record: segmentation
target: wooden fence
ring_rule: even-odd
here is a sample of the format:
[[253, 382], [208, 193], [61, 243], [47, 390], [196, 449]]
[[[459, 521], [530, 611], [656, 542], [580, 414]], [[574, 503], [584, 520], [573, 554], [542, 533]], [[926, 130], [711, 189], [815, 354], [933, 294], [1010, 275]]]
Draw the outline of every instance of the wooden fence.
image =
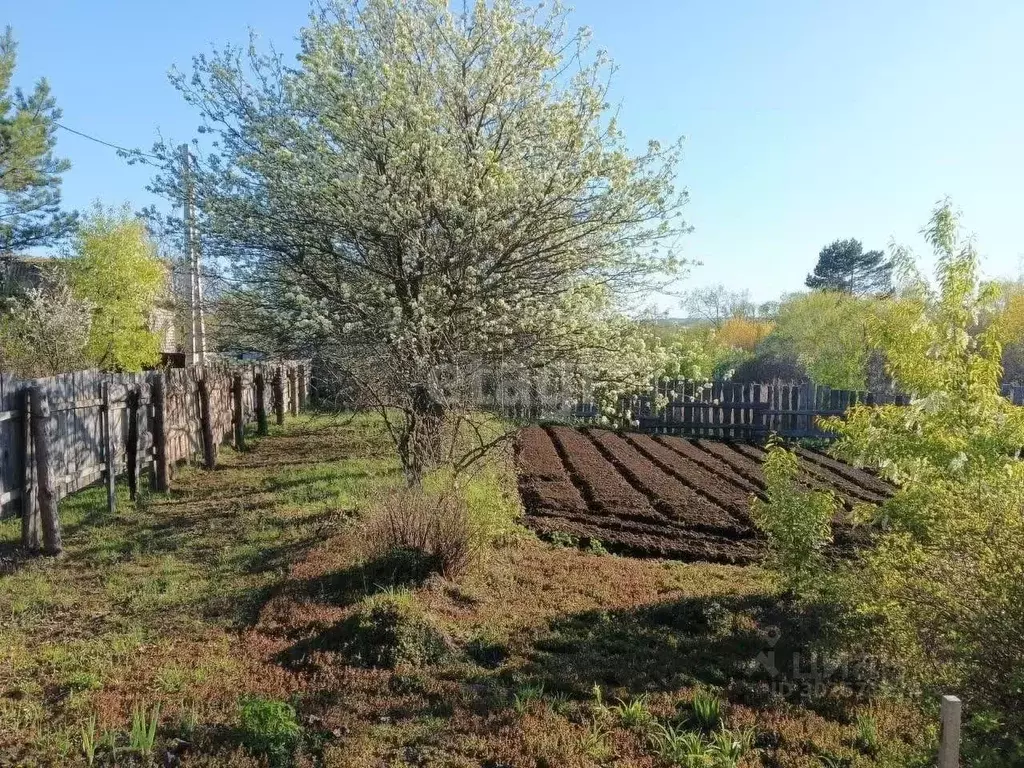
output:
[[[40, 516], [40, 495], [53, 497], [53, 503], [73, 492], [105, 478], [108, 484], [108, 504], [113, 505], [113, 478], [126, 473], [133, 495], [141, 474], [149, 472], [156, 487], [164, 483], [175, 465], [202, 456], [208, 465], [215, 461], [217, 446], [227, 438], [236, 443], [244, 439], [242, 427], [253, 420], [265, 426], [270, 412], [279, 422], [287, 412], [296, 413], [304, 405], [308, 391], [308, 363], [292, 361], [282, 363], [218, 364], [135, 374], [107, 374], [95, 371], [74, 372], [44, 379], [26, 380], [0, 374], [0, 518], [19, 514], [29, 521]], [[52, 489], [44, 488], [40, 459], [44, 459], [45, 480], [52, 484]]]
[[[785, 437], [828, 439], [832, 436], [821, 428], [818, 418], [844, 415], [855, 404], [906, 404], [910, 399], [904, 395], [833, 389], [808, 382], [733, 383], [729, 382], [704, 383], [680, 380], [660, 383], [649, 392], [620, 400], [615, 410], [619, 420], [631, 422], [634, 428], [647, 432], [695, 437], [714, 437], [728, 439], [761, 440], [773, 432]], [[496, 395], [487, 394], [484, 405], [510, 418], [528, 421], [553, 420], [583, 423], [599, 423], [602, 419], [600, 408], [589, 398], [573, 397], [537, 382], [505, 383]], [[1016, 405], [1024, 405], [1024, 386], [1005, 386], [1002, 393]]]

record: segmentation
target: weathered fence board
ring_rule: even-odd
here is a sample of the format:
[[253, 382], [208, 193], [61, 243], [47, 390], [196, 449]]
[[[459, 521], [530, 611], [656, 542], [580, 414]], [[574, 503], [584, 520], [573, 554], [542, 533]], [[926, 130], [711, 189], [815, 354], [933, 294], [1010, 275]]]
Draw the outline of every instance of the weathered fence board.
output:
[[[137, 446], [135, 472], [138, 477], [149, 471], [158, 476], [177, 464], [202, 456], [203, 443], [197, 368], [184, 368], [133, 374], [108, 374], [95, 371], [74, 372], [44, 379], [22, 380], [7, 374], [0, 375], [0, 517], [33, 512], [38, 506], [33, 438], [27, 419], [30, 387], [37, 386], [50, 411], [46, 433], [50, 441], [48, 451], [55, 495], [58, 500], [109, 475], [114, 478], [128, 471], [129, 441], [134, 438]], [[296, 362], [231, 364], [219, 362], [203, 367], [208, 383], [213, 437], [216, 443], [233, 438], [235, 417], [233, 381], [240, 378], [242, 390], [242, 417], [246, 423], [256, 418], [256, 373], [268, 376], [283, 368], [296, 385], [283, 391], [284, 405], [292, 413], [308, 393], [309, 382], [304, 373], [310, 367]], [[164, 404], [163, 421], [158, 425], [154, 406], [162, 387]], [[158, 434], [162, 426], [166, 456], [157, 456]], [[130, 424], [133, 396], [137, 397], [135, 429]], [[157, 463], [160, 458], [167, 462], [163, 471]]]
[[[773, 433], [787, 437], [828, 439], [832, 436], [822, 428], [819, 419], [843, 415], [855, 404], [907, 404], [910, 398], [897, 394], [833, 389], [808, 382], [773, 381], [760, 383], [702, 382], [679, 380], [659, 382], [650, 392], [621, 400], [614, 411], [641, 431], [695, 437], [760, 440]], [[548, 420], [594, 423], [602, 420], [600, 408], [586, 393], [568, 392], [553, 377], [541, 385], [522, 376], [503, 378], [500, 372], [490, 372], [482, 377], [479, 392], [482, 406], [514, 419], [527, 421]], [[1024, 405], [1024, 386], [1005, 386], [1002, 393], [1016, 405]]]

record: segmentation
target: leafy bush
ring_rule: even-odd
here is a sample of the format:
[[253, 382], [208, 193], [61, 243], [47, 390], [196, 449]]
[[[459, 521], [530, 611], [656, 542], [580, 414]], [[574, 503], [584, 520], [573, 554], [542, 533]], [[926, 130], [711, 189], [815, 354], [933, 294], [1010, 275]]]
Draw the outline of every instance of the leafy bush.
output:
[[407, 591], [388, 590], [362, 599], [354, 614], [343, 622], [340, 628], [345, 650], [350, 656], [369, 666], [391, 668], [402, 666], [421, 666], [439, 661], [450, 654], [452, 646], [449, 640]]
[[551, 544], [556, 547], [565, 548], [576, 548], [580, 545], [578, 537], [563, 531], [553, 531], [549, 537]]
[[420, 553], [422, 558], [421, 566], [440, 573], [449, 578], [457, 578], [467, 571], [479, 555], [484, 542], [470, 519], [469, 509], [463, 498], [451, 493], [432, 493], [419, 488], [407, 488], [390, 492], [371, 508], [363, 524], [365, 554], [372, 559], [391, 557], [395, 552]]
[[858, 638], [867, 651], [883, 655], [908, 678], [911, 685], [934, 694], [956, 691], [977, 710], [988, 709], [1006, 714], [1005, 732], [1020, 731], [1019, 698], [1024, 682], [1024, 579], [1020, 579], [1024, 552], [1024, 467], [1019, 457], [1024, 441], [1024, 411], [1001, 396], [1001, 352], [998, 327], [978, 329], [978, 319], [991, 313], [995, 293], [979, 281], [977, 255], [970, 240], [961, 237], [956, 213], [947, 202], [939, 205], [925, 234], [937, 257], [937, 289], [913, 275], [896, 310], [868, 326], [872, 338], [884, 351], [897, 388], [912, 395], [908, 406], [855, 407], [844, 420], [829, 420], [828, 427], [841, 435], [834, 452], [849, 461], [875, 466], [900, 489], [876, 511], [876, 524], [885, 532], [879, 542], [841, 582], [843, 596], [853, 613], [871, 618], [874, 631]]
[[255, 754], [265, 756], [272, 766], [281, 766], [289, 763], [296, 748], [301, 734], [301, 727], [297, 720], [295, 709], [288, 703], [270, 699], [252, 697], [242, 700], [240, 708], [240, 720], [243, 742], [248, 749]]
[[801, 595], [820, 572], [824, 548], [832, 539], [831, 522], [837, 511], [837, 503], [831, 492], [805, 490], [798, 485], [799, 465], [796, 456], [778, 443], [771, 442], [763, 467], [767, 490], [767, 501], [755, 498], [752, 508], [752, 515], [756, 524], [768, 537], [769, 564], [777, 574], [784, 589], [794, 595]]

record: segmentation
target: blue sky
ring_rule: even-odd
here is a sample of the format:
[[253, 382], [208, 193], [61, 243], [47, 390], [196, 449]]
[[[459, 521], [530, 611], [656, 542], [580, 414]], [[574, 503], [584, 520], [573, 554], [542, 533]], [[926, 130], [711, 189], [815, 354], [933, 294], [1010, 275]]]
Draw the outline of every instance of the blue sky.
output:
[[[596, 43], [609, 51], [620, 68], [613, 91], [627, 135], [639, 149], [651, 138], [687, 137], [680, 179], [692, 196], [685, 216], [695, 229], [682, 243], [684, 255], [705, 263], [693, 269], [686, 287], [722, 282], [764, 301], [800, 287], [821, 246], [839, 237], [857, 237], [869, 248], [884, 247], [891, 238], [920, 247], [919, 231], [937, 198], [951, 195], [977, 238], [987, 274], [1010, 276], [1019, 271], [1024, 244], [1016, 226], [1024, 206], [1024, 45], [1024, 4], [1015, 0], [941, 0], [836, 2], [800, 0], [716, 3], [675, 0], [577, 0], [575, 20], [592, 28]], [[12, 24], [21, 47], [17, 81], [24, 85], [44, 74], [50, 81], [68, 126], [119, 144], [148, 148], [158, 132], [180, 141], [193, 137], [196, 119], [166, 80], [171, 65], [184, 66], [213, 43], [244, 42], [249, 26], [287, 52], [308, 11], [306, 0], [181, 0], [171, 3], [100, 0], [3, 0], [5, 20]], [[63, 132], [58, 149], [75, 165], [65, 179], [65, 203], [81, 209], [97, 198], [108, 204], [148, 204], [146, 167], [127, 167], [109, 150]]]

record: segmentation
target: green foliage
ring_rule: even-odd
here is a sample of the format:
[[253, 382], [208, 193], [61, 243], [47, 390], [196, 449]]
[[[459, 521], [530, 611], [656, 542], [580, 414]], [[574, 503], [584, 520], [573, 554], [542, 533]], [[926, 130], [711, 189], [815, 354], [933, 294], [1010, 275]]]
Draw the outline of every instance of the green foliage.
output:
[[579, 544], [579, 538], [566, 532], [560, 531], [553, 531], [549, 537], [551, 544], [556, 547], [569, 548], [578, 548]]
[[795, 355], [813, 381], [832, 388], [858, 390], [866, 388], [869, 361], [872, 349], [867, 330], [871, 318], [883, 312], [892, 301], [859, 297], [836, 291], [816, 291], [789, 297], [779, 306], [774, 330], [762, 345], [763, 351], [772, 352], [781, 357]]
[[532, 702], [543, 700], [545, 687], [543, 682], [537, 683], [529, 682], [518, 687], [513, 696], [513, 709], [520, 715], [525, 714], [529, 709]]
[[722, 727], [707, 737], [700, 733], [670, 724], [654, 723], [648, 735], [649, 742], [657, 755], [668, 764], [685, 768], [736, 768], [740, 760], [752, 750], [755, 733], [752, 729], [732, 730]]
[[302, 731], [294, 708], [286, 702], [256, 697], [249, 697], [242, 700], [240, 707], [240, 724], [243, 742], [252, 753], [266, 757], [272, 766], [283, 766], [289, 764], [299, 741]]
[[590, 554], [601, 556], [609, 554], [607, 549], [604, 546], [600, 539], [592, 537], [588, 540], [586, 551]]
[[934, 693], [954, 690], [975, 705], [1006, 713], [1014, 712], [1024, 681], [1024, 655], [1019, 640], [1024, 634], [1024, 464], [1019, 459], [1024, 440], [1024, 409], [1014, 407], [1000, 395], [1001, 353], [997, 327], [979, 327], [977, 320], [989, 312], [996, 294], [978, 280], [978, 258], [970, 241], [961, 238], [957, 216], [947, 201], [938, 206], [924, 234], [937, 256], [937, 290], [920, 280], [908, 287], [908, 299], [870, 325], [871, 339], [884, 349], [896, 386], [913, 396], [909, 406], [858, 407], [827, 425], [841, 436], [833, 451], [847, 460], [879, 467], [884, 476], [900, 485], [896, 494], [878, 509], [874, 519], [884, 533], [877, 546], [865, 554], [861, 566], [845, 574], [845, 598], [861, 616], [872, 618], [876, 632], [863, 640], [873, 653], [883, 653], [915, 683]]
[[756, 734], [752, 728], [748, 728], [736, 730], [727, 729], [724, 725], [711, 735], [710, 749], [715, 753], [718, 768], [735, 768], [739, 762], [753, 747]]
[[589, 757], [598, 762], [602, 762], [611, 758], [614, 753], [608, 731], [603, 725], [596, 720], [592, 720], [588, 726], [585, 734], [581, 740], [580, 749]]
[[89, 337], [92, 314], [92, 304], [74, 297], [62, 271], [53, 268], [45, 276], [42, 284], [10, 299], [6, 311], [0, 318], [0, 352], [4, 369], [28, 378], [46, 377], [87, 367], [85, 349]]
[[59, 212], [61, 175], [70, 168], [70, 162], [55, 157], [57, 124], [61, 116], [46, 79], [40, 79], [30, 94], [11, 87], [16, 61], [17, 46], [11, 28], [7, 27], [0, 37], [0, 255], [50, 243], [66, 235], [73, 227], [76, 215]]
[[369, 666], [391, 668], [402, 666], [420, 666], [440, 661], [449, 655], [451, 648], [450, 641], [408, 591], [390, 589], [365, 598], [360, 602], [352, 616], [343, 622], [339, 628], [347, 655]]
[[148, 712], [140, 703], [133, 708], [131, 730], [129, 736], [129, 748], [142, 757], [146, 759], [151, 757], [155, 745], [161, 705], [157, 704]]
[[611, 707], [612, 712], [617, 716], [621, 724], [628, 728], [645, 728], [653, 721], [653, 716], [648, 707], [648, 695], [640, 695], [627, 702], [619, 698], [618, 703]]
[[781, 586], [792, 595], [803, 595], [821, 570], [824, 548], [832, 539], [831, 523], [837, 511], [837, 502], [831, 492], [806, 490], [799, 485], [799, 464], [795, 455], [779, 443], [771, 442], [763, 466], [766, 485], [767, 501], [755, 498], [751, 510], [755, 523], [768, 537], [769, 563], [779, 579]]
[[834, 291], [859, 295], [870, 294], [884, 294], [891, 290], [893, 266], [883, 251], [875, 250], [865, 252], [860, 241], [853, 239], [837, 240], [826, 246], [819, 252], [818, 261], [812, 273], [806, 277], [806, 286], [812, 289]]
[[97, 724], [95, 715], [92, 715], [81, 729], [81, 743], [83, 754], [89, 767], [93, 766], [95, 761], [97, 746]]
[[657, 755], [668, 764], [685, 768], [710, 768], [714, 756], [712, 750], [700, 733], [669, 724], [655, 723], [648, 736], [651, 745]]
[[159, 361], [159, 337], [150, 330], [151, 313], [166, 285], [166, 268], [156, 255], [156, 249], [142, 221], [131, 216], [127, 209], [109, 212], [97, 208], [78, 230], [73, 245], [73, 256], [66, 264], [74, 297], [90, 303], [94, 308], [86, 354], [95, 366], [106, 369], [138, 371]]
[[719, 726], [723, 721], [723, 708], [721, 700], [716, 696], [704, 690], [697, 690], [690, 705], [690, 718], [697, 728], [705, 732], [710, 732]]
[[877, 724], [872, 716], [864, 714], [858, 714], [855, 723], [857, 734], [854, 741], [854, 746], [863, 753], [869, 756], [873, 756], [877, 754], [880, 747], [877, 729]]

